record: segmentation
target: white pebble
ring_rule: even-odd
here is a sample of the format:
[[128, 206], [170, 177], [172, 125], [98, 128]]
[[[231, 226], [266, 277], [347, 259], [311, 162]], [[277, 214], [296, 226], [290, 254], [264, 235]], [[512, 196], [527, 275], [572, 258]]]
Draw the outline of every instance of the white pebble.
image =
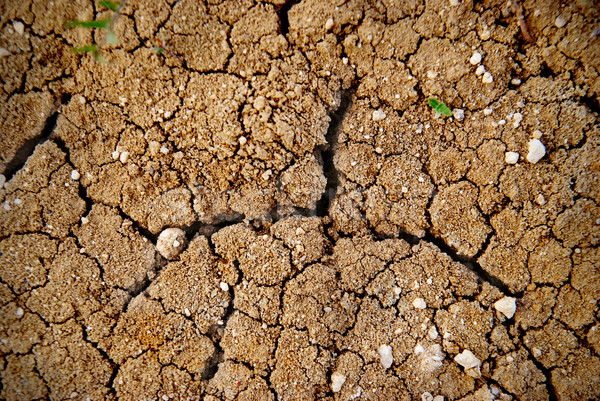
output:
[[13, 21], [13, 26], [15, 30], [18, 34], [23, 35], [24, 31], [24, 25], [22, 22], [18, 21], [14, 22]]
[[526, 158], [529, 162], [534, 164], [538, 162], [542, 158], [544, 157], [546, 152], [545, 147], [539, 139], [533, 139], [529, 141], [529, 151]]
[[126, 163], [128, 159], [129, 155], [129, 152], [125, 151], [120, 154], [119, 159], [121, 163]]
[[505, 162], [508, 164], [515, 164], [518, 162], [519, 158], [519, 153], [510, 151], [505, 153]]
[[386, 369], [390, 368], [392, 366], [393, 362], [393, 358], [392, 347], [384, 344], [379, 347], [378, 352], [380, 355], [380, 359], [382, 366]]
[[487, 116], [491, 115], [491, 114], [493, 111], [494, 110], [490, 108], [486, 108], [482, 111], [485, 113], [483, 114]]
[[437, 329], [435, 326], [431, 326], [428, 331], [428, 337], [432, 340], [433, 340], [437, 339], [439, 334], [438, 333]]
[[18, 205], [22, 204], [22, 200], [20, 198], [16, 198], [14, 201], [15, 204]]
[[326, 30], [330, 30], [334, 25], [334, 21], [333, 18], [329, 18], [325, 23], [325, 28]]
[[188, 308], [185, 308], [184, 311], [185, 315], [189, 317], [191, 314]]
[[421, 400], [424, 401], [433, 401], [434, 399], [431, 393], [427, 392], [424, 392], [421, 396]]
[[24, 313], [23, 309], [19, 307], [16, 310], [16, 314], [18, 317], [22, 317]]
[[2, 47], [0, 47], [0, 58], [10, 55], [10, 53], [6, 48]]
[[516, 85], [520, 85], [522, 81], [520, 81], [522, 80], [518, 78], [514, 78], [512, 79], [511, 80], [511, 84]]
[[71, 173], [71, 178], [74, 180], [78, 180], [80, 177], [80, 173], [76, 170], [72, 170]]
[[[156, 247], [160, 254], [167, 259], [173, 259], [179, 255], [182, 251], [186, 240], [184, 231], [178, 228], [167, 228], [161, 232], [157, 240]], [[179, 245], [174, 245], [177, 243]]]
[[482, 82], [486, 84], [488, 83], [492, 83], [493, 81], [493, 76], [488, 72], [483, 73]]
[[466, 370], [480, 366], [481, 362], [472, 352], [468, 350], [464, 350], [463, 352], [455, 356], [454, 360]]
[[241, 145], [243, 145], [247, 143], [247, 141], [246, 137], [242, 136], [239, 139], [240, 146]]
[[423, 353], [425, 350], [423, 346], [419, 343], [418, 342], [414, 348], [414, 354], [417, 355]]
[[460, 121], [464, 120], [464, 111], [465, 110], [456, 108], [452, 110], [452, 113], [453, 115], [456, 120]]
[[536, 203], [537, 203], [541, 206], [545, 205], [546, 204], [546, 200], [542, 193], [537, 195], [539, 196], [536, 197]]
[[543, 135], [543, 133], [539, 130], [535, 130], [532, 135], [534, 139], [540, 139]]
[[331, 387], [333, 392], [339, 392], [341, 389], [346, 380], [346, 376], [338, 372], [334, 372], [331, 376]]
[[555, 20], [555, 25], [557, 28], [561, 28], [565, 26], [567, 22], [567, 21], [564, 17], [560, 16], [558, 16]]
[[169, 148], [164, 146], [160, 148], [160, 152], [164, 154], [168, 154], [169, 152]]
[[504, 315], [506, 318], [511, 319], [514, 315], [516, 311], [516, 299], [512, 297], [504, 297], [494, 303], [495, 309]]
[[520, 124], [523, 119], [523, 115], [522, 114], [517, 112], [513, 116], [513, 128], [518, 128]]
[[112, 152], [112, 156], [113, 160], [115, 160], [119, 159], [120, 153], [120, 152], [116, 150]]
[[476, 65], [480, 63], [482, 59], [482, 55], [478, 52], [474, 52], [469, 61], [472, 65]]
[[228, 291], [229, 289], [229, 288], [228, 284], [224, 282], [220, 282], [220, 289], [223, 291]]
[[375, 110], [372, 115], [372, 119], [375, 121], [380, 121], [385, 119], [387, 115], [386, 114], [384, 111], [380, 110]]
[[415, 308], [420, 309], [425, 309], [427, 306], [425, 300], [422, 298], [415, 298], [412, 303]]
[[5, 202], [3, 205], [3, 209], [7, 211], [9, 211], [11, 209], [9, 203]]

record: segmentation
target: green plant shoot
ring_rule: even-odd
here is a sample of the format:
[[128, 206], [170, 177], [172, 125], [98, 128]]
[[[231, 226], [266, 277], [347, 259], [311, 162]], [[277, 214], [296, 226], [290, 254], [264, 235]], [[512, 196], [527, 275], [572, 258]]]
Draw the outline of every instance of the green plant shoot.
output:
[[[99, 5], [116, 13], [111, 18], [84, 21], [74, 20], [65, 22], [65, 28], [70, 29], [80, 27], [90, 29], [102, 29], [106, 30], [106, 42], [113, 44], [118, 44], [119, 42], [117, 37], [112, 27], [119, 13], [122, 3], [106, 0], [99, 1]], [[73, 47], [73, 52], [78, 53], [92, 53], [97, 62], [106, 62], [100, 55], [100, 47], [95, 41], [92, 45], [77, 47]]]
[[452, 116], [452, 114], [451, 110], [447, 107], [445, 103], [441, 102], [440, 102], [434, 98], [428, 98], [428, 102], [431, 107], [435, 110], [437, 114], [442, 114], [446, 116]]

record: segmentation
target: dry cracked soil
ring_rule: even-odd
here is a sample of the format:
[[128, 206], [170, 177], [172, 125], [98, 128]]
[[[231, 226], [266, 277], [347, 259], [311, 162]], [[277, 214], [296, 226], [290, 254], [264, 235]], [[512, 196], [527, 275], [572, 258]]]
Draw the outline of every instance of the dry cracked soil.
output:
[[[119, 44], [108, 44], [102, 31], [64, 28], [67, 20], [103, 18], [112, 13], [91, 0], [0, 0], [0, 398], [6, 400], [422, 400], [600, 400], [600, 16], [597, 1], [499, 0], [230, 0], [127, 0], [113, 23]], [[71, 50], [95, 41], [101, 44], [105, 64]], [[453, 115], [438, 115], [427, 103], [430, 96], [446, 103]]]

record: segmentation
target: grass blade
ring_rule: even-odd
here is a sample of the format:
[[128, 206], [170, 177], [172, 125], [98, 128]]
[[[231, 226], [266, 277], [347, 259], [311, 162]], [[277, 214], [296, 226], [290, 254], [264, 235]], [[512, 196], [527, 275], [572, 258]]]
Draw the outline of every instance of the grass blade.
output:
[[72, 20], [74, 21], [69, 21], [65, 24], [66, 28], [84, 27], [85, 28], [100, 28], [107, 29], [114, 18], [107, 18], [109, 19], [98, 20], [84, 21]]
[[120, 3], [106, 0], [101, 0], [99, 3], [100, 6], [111, 10], [115, 12], [118, 12], [120, 5]]

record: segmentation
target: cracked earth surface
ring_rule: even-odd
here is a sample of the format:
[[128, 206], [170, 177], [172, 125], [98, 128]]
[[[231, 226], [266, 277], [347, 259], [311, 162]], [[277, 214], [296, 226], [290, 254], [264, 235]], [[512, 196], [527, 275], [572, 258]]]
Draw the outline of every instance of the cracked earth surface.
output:
[[[588, 400], [600, 398], [600, 257], [597, 246], [600, 239], [600, 49], [598, 4], [588, 0], [558, 3], [540, 0], [523, 0], [524, 17], [535, 43], [526, 42], [516, 15], [507, 2], [462, 0], [236, 1], [150, 0], [128, 1], [114, 27], [121, 44], [104, 48], [107, 65], [72, 53], [69, 48], [91, 42], [91, 32], [63, 29], [66, 20], [93, 18], [101, 9], [89, 0], [4, 0], [0, 2], [0, 182], [0, 398], [8, 400], [61, 399], [348, 400]], [[454, 109], [452, 117], [436, 117], [426, 101], [431, 95]], [[534, 163], [527, 160], [530, 141], [536, 137], [545, 145], [545, 157]], [[153, 51], [156, 38], [164, 38], [174, 57]]]

